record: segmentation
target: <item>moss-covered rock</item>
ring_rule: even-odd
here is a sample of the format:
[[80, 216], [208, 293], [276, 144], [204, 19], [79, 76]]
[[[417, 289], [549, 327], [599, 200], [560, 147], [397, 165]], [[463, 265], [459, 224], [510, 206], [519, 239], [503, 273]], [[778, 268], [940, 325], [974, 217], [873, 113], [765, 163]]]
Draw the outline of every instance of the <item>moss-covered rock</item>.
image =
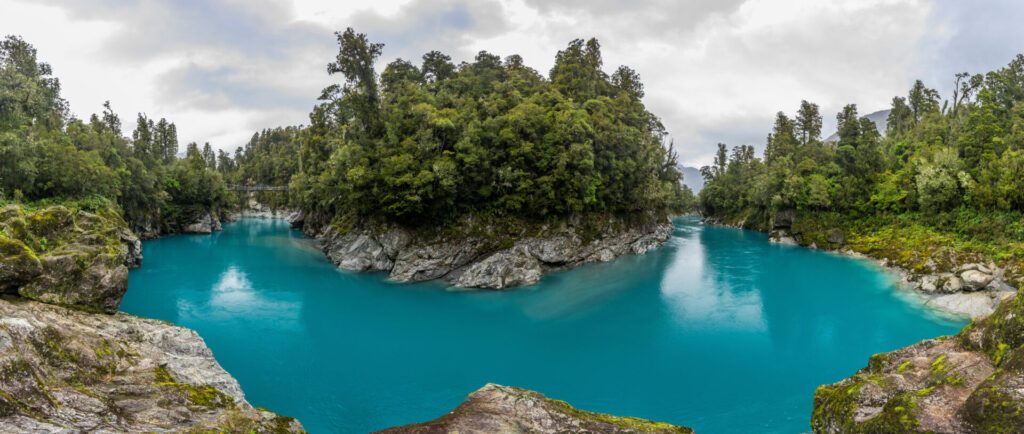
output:
[[866, 367], [852, 377], [830, 385], [820, 386], [815, 395], [811, 429], [819, 433], [889, 433], [918, 432], [959, 433], [964, 432], [999, 433], [1024, 432], [1024, 303], [1019, 295], [1002, 303], [993, 314], [966, 326], [957, 336], [928, 340], [900, 350], [873, 356]]
[[686, 434], [694, 432], [690, 428], [636, 418], [616, 416], [579, 410], [562, 401], [547, 398], [536, 392], [513, 387], [488, 384], [470, 395], [467, 400], [452, 412], [433, 421], [387, 429], [379, 432], [391, 434], [412, 433], [459, 433], [463, 434], [490, 433], [614, 433], [618, 434], [633, 433], [673, 433]]
[[19, 240], [8, 238], [4, 233], [0, 232], [0, 293], [16, 292], [18, 288], [30, 282], [42, 273], [42, 265], [39, 259], [29, 247]]
[[122, 314], [108, 315], [92, 314], [22, 299], [0, 299], [0, 422], [3, 432], [218, 432], [263, 433], [302, 432], [299, 422], [249, 405], [236, 381], [220, 367], [203, 341], [195, 332], [158, 321], [143, 319]]
[[92, 212], [70, 209], [61, 205], [55, 205], [28, 212], [17, 205], [7, 205], [0, 212], [0, 292], [15, 292], [24, 297], [55, 304], [96, 312], [115, 313], [127, 288], [127, 265], [138, 265], [141, 261], [141, 245], [113, 207]]

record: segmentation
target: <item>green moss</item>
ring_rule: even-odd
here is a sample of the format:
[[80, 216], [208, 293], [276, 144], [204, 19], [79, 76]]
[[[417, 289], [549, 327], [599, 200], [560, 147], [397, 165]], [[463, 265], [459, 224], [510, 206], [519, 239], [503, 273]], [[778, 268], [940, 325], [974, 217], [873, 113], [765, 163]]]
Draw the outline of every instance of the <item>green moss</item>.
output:
[[852, 431], [855, 427], [854, 414], [857, 408], [857, 400], [860, 390], [866, 382], [852, 379], [840, 383], [818, 387], [815, 392], [811, 423], [814, 432], [843, 432]]
[[914, 431], [921, 426], [915, 414], [918, 399], [921, 395], [916, 392], [909, 392], [897, 396], [887, 401], [880, 413], [874, 417], [857, 426], [853, 432], [881, 434], [892, 433], [904, 433]]
[[211, 386], [207, 385], [197, 386], [189, 384], [177, 382], [166, 368], [162, 366], [154, 368], [154, 373], [156, 384], [161, 387], [175, 390], [183, 395], [191, 405], [208, 408], [234, 408], [235, 404], [234, 399], [230, 396]]
[[912, 362], [911, 360], [906, 360], [898, 366], [897, 371], [897, 373], [902, 373], [906, 371], [908, 369]]
[[962, 414], [964, 419], [975, 432], [1006, 434], [1019, 432], [1020, 427], [1024, 426], [1024, 414], [1019, 401], [1000, 389], [997, 382], [990, 379], [980, 387], [973, 392], [966, 402]]
[[548, 398], [544, 398], [547, 402], [553, 406], [559, 411], [578, 419], [588, 421], [611, 425], [636, 432], [649, 432], [666, 431], [689, 434], [694, 433], [691, 429], [660, 422], [655, 422], [638, 418], [617, 416], [580, 410], [563, 401]]

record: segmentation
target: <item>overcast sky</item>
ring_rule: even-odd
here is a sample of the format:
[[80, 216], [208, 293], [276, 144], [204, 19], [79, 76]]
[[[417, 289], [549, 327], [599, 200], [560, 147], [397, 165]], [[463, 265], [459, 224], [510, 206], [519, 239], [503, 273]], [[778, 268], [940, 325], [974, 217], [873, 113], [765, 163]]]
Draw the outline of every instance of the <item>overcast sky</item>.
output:
[[52, 65], [76, 116], [87, 117], [109, 99], [130, 129], [138, 112], [175, 121], [182, 141], [210, 142], [217, 148], [232, 149], [246, 142], [253, 132], [263, 128], [304, 123], [321, 89], [332, 82], [324, 68], [338, 50], [332, 33], [350, 26], [386, 44], [379, 68], [397, 57], [418, 60], [423, 53], [437, 48], [461, 62], [483, 49], [502, 56], [519, 54], [538, 71], [549, 71], [556, 52], [574, 38], [598, 37], [602, 44], [607, 72], [624, 63], [639, 71], [645, 84], [649, 109], [663, 119], [685, 164], [708, 164], [716, 143], [763, 145], [776, 111], [793, 112], [802, 98], [821, 104], [830, 131], [835, 113], [846, 103], [857, 103], [863, 114], [886, 108], [894, 95], [903, 95], [916, 77], [945, 92], [957, 71], [981, 72], [1000, 67], [1024, 49], [1024, 4], [1011, 0], [727, 0], [687, 1], [657, 0], [377, 0], [371, 1], [301, 0], [0, 0], [0, 34], [19, 34], [37, 47], [41, 58]]

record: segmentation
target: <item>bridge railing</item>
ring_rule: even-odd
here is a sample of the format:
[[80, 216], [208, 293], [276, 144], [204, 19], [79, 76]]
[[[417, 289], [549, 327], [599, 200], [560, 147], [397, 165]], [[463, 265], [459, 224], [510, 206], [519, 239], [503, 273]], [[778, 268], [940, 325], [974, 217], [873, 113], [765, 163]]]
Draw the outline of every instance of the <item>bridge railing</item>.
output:
[[282, 191], [287, 192], [288, 188], [287, 186], [254, 185], [231, 185], [227, 187], [229, 191], [246, 192], [269, 191]]

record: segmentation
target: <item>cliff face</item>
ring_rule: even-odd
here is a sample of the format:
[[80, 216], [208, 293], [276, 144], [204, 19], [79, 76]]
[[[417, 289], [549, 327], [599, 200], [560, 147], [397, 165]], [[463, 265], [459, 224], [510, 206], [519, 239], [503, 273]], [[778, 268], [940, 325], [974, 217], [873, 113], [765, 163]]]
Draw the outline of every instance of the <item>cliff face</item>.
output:
[[690, 428], [628, 417], [621, 417], [579, 410], [562, 401], [547, 398], [539, 393], [519, 388], [488, 384], [470, 395], [465, 402], [450, 413], [433, 421], [388, 429], [378, 432], [385, 434], [434, 434], [459, 433], [463, 434], [490, 433], [534, 433], [538, 434], [571, 433], [602, 433], [617, 434], [636, 433], [693, 434]]
[[28, 212], [15, 205], [8, 205], [0, 210], [0, 292], [15, 293], [23, 297], [49, 303], [97, 312], [115, 313], [128, 285], [128, 266], [139, 266], [142, 260], [141, 244], [115, 212], [106, 210], [95, 213], [80, 211], [75, 212], [59, 205]]
[[141, 244], [113, 210], [101, 210], [94, 213], [53, 206], [29, 212], [13, 205], [0, 209], [0, 405], [0, 432], [92, 432], [210, 431], [219, 432], [298, 432], [302, 426], [292, 419], [253, 409], [246, 401], [237, 382], [221, 368], [196, 332], [157, 321], [116, 313], [127, 287], [128, 267], [141, 265]]
[[588, 262], [607, 261], [626, 254], [643, 254], [668, 240], [673, 228], [667, 218], [652, 218], [639, 222], [609, 219], [587, 226], [570, 222], [526, 229], [512, 233], [487, 222], [465, 221], [455, 230], [443, 232], [414, 230], [395, 225], [376, 225], [342, 229], [332, 225], [317, 229], [307, 228], [307, 233], [315, 237], [328, 257], [341, 268], [357, 271], [387, 271], [393, 281], [408, 282], [441, 279], [457, 287], [501, 289], [536, 283], [544, 273], [574, 267]]
[[864, 432], [1008, 433], [1024, 431], [1024, 298], [1018, 296], [1001, 304], [993, 314], [966, 327], [956, 336], [928, 340], [906, 348], [873, 356], [866, 367], [852, 377], [833, 384], [820, 387], [815, 394], [812, 427], [817, 433]]

